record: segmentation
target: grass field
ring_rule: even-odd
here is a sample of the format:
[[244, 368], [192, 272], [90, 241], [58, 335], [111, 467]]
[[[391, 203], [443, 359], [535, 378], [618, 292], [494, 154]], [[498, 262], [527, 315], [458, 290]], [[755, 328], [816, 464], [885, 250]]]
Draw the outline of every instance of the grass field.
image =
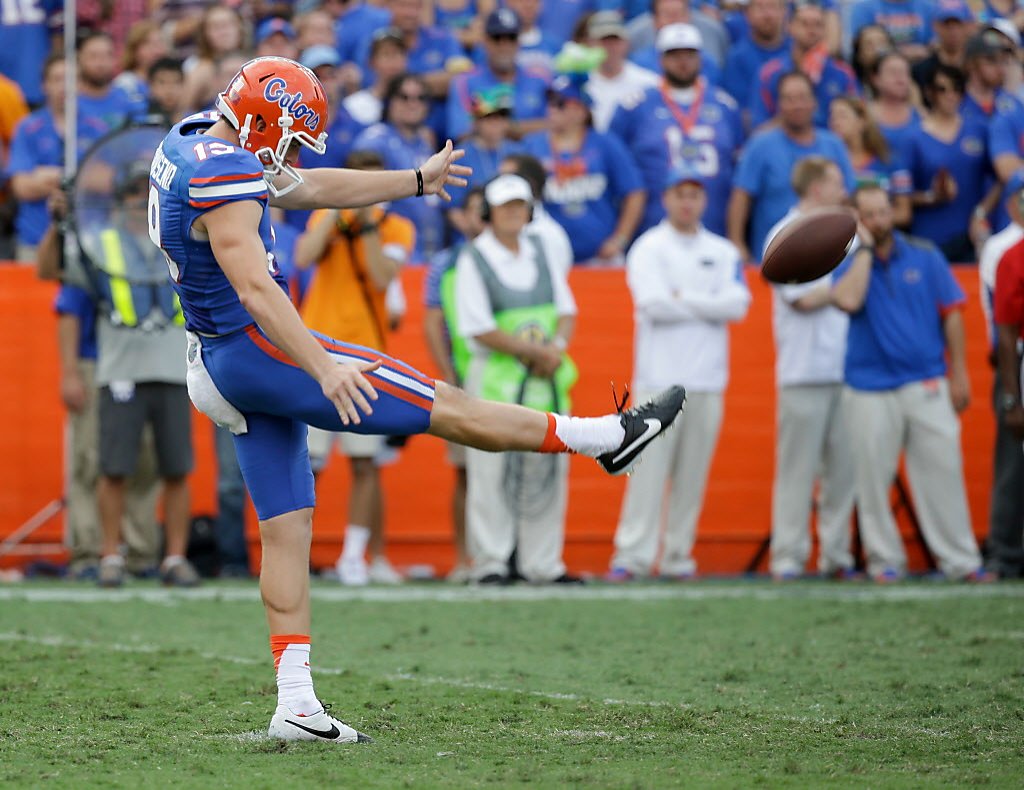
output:
[[89, 586], [29, 583], [0, 589], [0, 642], [7, 658], [0, 679], [0, 783], [20, 787], [315, 787], [816, 787], [1021, 786], [1024, 781], [1024, 585], [971, 587], [922, 582], [883, 588], [852, 584], [730, 582], [557, 590], [519, 588], [483, 591], [430, 585], [351, 592], [330, 585], [314, 586], [313, 663], [318, 692], [345, 720], [377, 738], [373, 745], [281, 744], [263, 738], [276, 695], [261, 606], [254, 585], [209, 585], [193, 593], [171, 593], [139, 581], [122, 591], [102, 592]]

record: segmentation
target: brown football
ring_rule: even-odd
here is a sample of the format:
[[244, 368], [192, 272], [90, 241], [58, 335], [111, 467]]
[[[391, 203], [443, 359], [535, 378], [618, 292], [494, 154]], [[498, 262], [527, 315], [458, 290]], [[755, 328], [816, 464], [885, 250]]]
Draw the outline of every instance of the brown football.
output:
[[762, 275], [771, 282], [780, 284], [801, 283], [815, 280], [831, 272], [846, 257], [856, 232], [856, 219], [852, 210], [841, 207], [829, 207], [814, 210], [795, 219], [782, 228], [771, 241], [765, 251], [761, 268]]

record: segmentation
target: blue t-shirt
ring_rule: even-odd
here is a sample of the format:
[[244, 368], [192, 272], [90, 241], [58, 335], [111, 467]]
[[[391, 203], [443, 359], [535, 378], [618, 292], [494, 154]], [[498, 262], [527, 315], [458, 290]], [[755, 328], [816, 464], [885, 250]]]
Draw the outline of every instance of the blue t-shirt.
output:
[[378, 30], [388, 26], [391, 21], [391, 14], [388, 10], [362, 2], [352, 2], [349, 7], [337, 20], [335, 24], [336, 46], [341, 62], [352, 62], [363, 63], [359, 56]]
[[[653, 45], [630, 54], [630, 60], [635, 64], [658, 74], [662, 73], [660, 55]], [[722, 70], [712, 57], [707, 52], [701, 52], [701, 75], [712, 85], [720, 85], [722, 81]]]
[[254, 200], [264, 208], [258, 231], [267, 257], [268, 271], [287, 294], [288, 289], [273, 255], [273, 234], [268, 207], [269, 196], [262, 165], [254, 154], [215, 138], [205, 138], [197, 133], [207, 130], [220, 116], [214, 113], [201, 113], [187, 118], [171, 129], [155, 153], [150, 175], [150, 235], [166, 255], [174, 289], [178, 295], [189, 330], [212, 335], [227, 334], [254, 323], [216, 259], [209, 241], [193, 236], [192, 225], [202, 214], [231, 202]]
[[79, 94], [78, 105], [79, 113], [100, 122], [108, 129], [116, 129], [122, 125], [131, 118], [141, 114], [139, 104], [130, 97], [127, 92], [117, 86], [111, 86], [105, 95], [98, 97], [91, 97]]
[[912, 177], [906, 165], [895, 156], [890, 156], [889, 161], [883, 161], [875, 157], [861, 165], [853, 165], [855, 178], [858, 185], [869, 184], [877, 184], [887, 191], [891, 196], [904, 195], [910, 195], [913, 191]]
[[[54, 125], [53, 117], [48, 109], [43, 108], [25, 117], [17, 126], [10, 147], [7, 171], [8, 176], [30, 172], [39, 166], [62, 166], [64, 161], [64, 141]], [[19, 202], [15, 224], [19, 241], [26, 245], [38, 245], [50, 223], [45, 199]], [[79, 158], [98, 139], [107, 132], [107, 127], [97, 120], [79, 113], [77, 124]]]
[[921, 124], [921, 118], [917, 110], [912, 108], [912, 112], [910, 120], [902, 126], [886, 126], [879, 123], [879, 128], [888, 145], [892, 156], [905, 164], [908, 160], [910, 143]]
[[928, 44], [932, 38], [931, 17], [933, 4], [928, 0], [861, 0], [852, 8], [851, 21], [851, 34], [854, 38], [862, 28], [871, 24], [877, 24], [887, 29], [896, 44]]
[[[475, 93], [482, 92], [502, 83], [487, 66], [482, 66], [458, 76], [451, 81], [447, 102], [447, 135], [454, 139], [458, 139], [470, 132], [472, 97]], [[512, 87], [514, 93], [513, 116], [516, 120], [531, 120], [545, 118], [547, 110], [546, 101], [547, 82], [541, 77], [517, 67], [516, 74]]]
[[57, 315], [74, 315], [79, 321], [79, 340], [78, 355], [79, 359], [95, 360], [97, 356], [96, 321], [97, 309], [95, 301], [88, 291], [80, 287], [67, 284], [62, 284], [55, 299], [54, 308]]
[[478, 12], [477, 3], [473, 0], [469, 0], [460, 8], [447, 9], [438, 4], [434, 3], [434, 24], [448, 30], [462, 30], [470, 26]]
[[787, 37], [778, 47], [765, 49], [748, 39], [737, 42], [730, 49], [727, 55], [720, 83], [721, 87], [733, 97], [742, 110], [750, 107], [751, 94], [756, 88], [761, 69], [768, 62], [785, 54], [791, 45]]
[[931, 189], [934, 177], [940, 168], [946, 168], [956, 183], [956, 197], [952, 201], [934, 206], [915, 206], [910, 232], [938, 244], [942, 245], [967, 233], [974, 209], [984, 197], [990, 170], [988, 159], [985, 126], [964, 121], [956, 138], [950, 143], [937, 139], [920, 127], [911, 140], [907, 164], [911, 174], [915, 191], [926, 191]]
[[[407, 73], [420, 74], [443, 71], [449, 59], [464, 56], [461, 45], [449, 31], [441, 27], [422, 26], [418, 29], [415, 45], [407, 54]], [[360, 42], [356, 62], [364, 71], [364, 86], [372, 84], [374, 76], [368, 65], [372, 36]]]
[[1024, 104], [1016, 96], [1001, 88], [997, 88], [993, 105], [985, 107], [979, 104], [975, 98], [966, 92], [960, 107], [960, 112], [965, 120], [977, 123], [985, 123], [1000, 113], [1009, 114], [1024, 108]]
[[500, 163], [505, 157], [523, 151], [523, 146], [520, 142], [506, 140], [501, 143], [497, 149], [485, 149], [472, 137], [459, 144], [465, 152], [465, 157], [458, 163], [472, 168], [472, 174], [466, 177], [467, 187], [449, 186], [447, 189], [453, 201], [447, 207], [461, 208], [465, 203], [469, 190], [476, 186], [485, 184], [497, 175]]
[[[872, 391], [890, 390], [911, 383], [944, 376], [946, 369], [943, 318], [951, 310], [964, 303], [965, 298], [945, 258], [931, 243], [896, 232], [890, 261], [884, 262], [875, 257], [864, 303], [861, 309], [850, 316], [845, 365], [845, 383], [854, 389]], [[853, 263], [850, 255], [833, 274], [833, 283], [841, 278]]]
[[[708, 203], [703, 222], [708, 229], [722, 236], [726, 231], [726, 212], [733, 179], [735, 156], [743, 141], [742, 123], [735, 101], [721, 89], [711, 88], [705, 92], [703, 103], [689, 132], [685, 131], [666, 102], [659, 87], [652, 87], [623, 101], [613, 116], [609, 130], [620, 138], [635, 159], [648, 192], [645, 210], [638, 234], [656, 225], [664, 216], [662, 196], [666, 174], [674, 167], [683, 162], [693, 163], [705, 179]], [[676, 106], [682, 115], [693, 108]]]
[[607, 4], [604, 0], [551, 0], [543, 3], [537, 24], [549, 40], [565, 42], [571, 40], [574, 27], [579, 19], [583, 14], [595, 11], [602, 7], [617, 8], [618, 3]]
[[[777, 109], [778, 85], [780, 78], [785, 74], [797, 68], [790, 51], [765, 63], [758, 76], [757, 90], [751, 90], [750, 97], [751, 128], [756, 128], [774, 117]], [[856, 78], [851, 68], [845, 63], [829, 57], [825, 63], [821, 77], [815, 85], [815, 95], [817, 106], [814, 121], [815, 125], [823, 127], [827, 125], [830, 102], [836, 97], [842, 95], [857, 95], [858, 89]]]
[[543, 194], [544, 208], [566, 231], [571, 240], [575, 263], [588, 261], [596, 255], [601, 245], [613, 232], [617, 224], [620, 204], [627, 194], [644, 188], [642, 177], [628, 150], [616, 136], [588, 130], [578, 152], [553, 152], [548, 133], [537, 133], [524, 140], [525, 149], [542, 162], [548, 175]]
[[813, 143], [805, 146], [793, 140], [780, 128], [771, 128], [754, 134], [741, 154], [734, 185], [749, 194], [753, 202], [748, 232], [749, 248], [754, 256], [760, 257], [768, 231], [780, 220], [798, 200], [791, 184], [792, 169], [799, 160], [811, 155], [820, 155], [835, 162], [841, 169], [847, 190], [852, 192], [856, 185], [856, 180], [845, 146], [837, 136], [825, 129], [816, 129]]
[[42, 66], [50, 50], [50, 34], [46, 18], [63, 4], [61, 0], [19, 0], [15, 2], [5, 2], [0, 20], [0, 72], [18, 84], [27, 102], [33, 106], [40, 105], [45, 100], [42, 88]]
[[[422, 135], [409, 139], [402, 137], [394, 127], [384, 123], [378, 123], [367, 128], [355, 140], [352, 150], [370, 150], [378, 152], [383, 159], [385, 169], [415, 169], [420, 167], [435, 153], [432, 146]], [[444, 203], [438, 195], [427, 195], [420, 197], [408, 197], [391, 203], [394, 212], [409, 219], [416, 227], [416, 247], [412, 263], [423, 263], [444, 246], [445, 222], [443, 211]]]

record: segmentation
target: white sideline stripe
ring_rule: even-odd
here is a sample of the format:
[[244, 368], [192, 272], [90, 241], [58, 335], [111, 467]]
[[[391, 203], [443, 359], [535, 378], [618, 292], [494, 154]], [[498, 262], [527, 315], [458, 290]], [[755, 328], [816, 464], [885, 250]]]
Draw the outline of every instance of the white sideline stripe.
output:
[[[593, 701], [590, 697], [574, 693], [548, 692], [481, 682], [432, 676], [424, 676], [406, 672], [397, 672], [377, 676], [381, 679], [394, 682], [400, 681], [503, 693], [510, 693], [563, 701]], [[85, 640], [73, 640], [58, 636], [36, 636], [11, 632], [0, 632], [0, 642], [21, 642], [49, 647], [73, 649], [107, 650], [113, 652], [135, 654], [157, 654], [163, 652], [178, 652], [177, 649], [141, 643], [128, 644]], [[264, 660], [195, 650], [195, 655], [205, 660], [218, 661], [248, 666], [261, 665], [270, 666], [270, 658]], [[662, 707], [688, 707], [687, 703], [674, 703], [666, 701], [629, 700], [606, 698], [599, 701], [603, 704], [613, 706]], [[316, 674], [343, 675], [349, 670], [315, 665], [311, 669]]]
[[[828, 583], [799, 582], [783, 585], [696, 583], [656, 586], [587, 586], [574, 588], [551, 586], [497, 588], [438, 585], [357, 588], [314, 586], [310, 594], [314, 600], [328, 602], [412, 603], [421, 602], [470, 603], [493, 602], [539, 602], [555, 600], [596, 601], [741, 600], [788, 601], [821, 600], [858, 603], [961, 600], [966, 599], [1024, 598], [1024, 584], [967, 585], [939, 582], [879, 587], [865, 583]], [[0, 587], [0, 601], [77, 604], [143, 602], [174, 606], [195, 601], [239, 602], [250, 603], [260, 601], [257, 586], [207, 586], [191, 590], [174, 590], [133, 584], [121, 590], [105, 590], [70, 584], [40, 587], [30, 583]]]
[[[413, 391], [431, 400], [434, 398], [434, 390], [413, 378], [389, 367], [385, 363], [373, 373]], [[329, 354], [341, 362], [352, 365], [365, 364], [367, 360], [329, 349], [327, 349]]]
[[189, 186], [189, 198], [199, 200], [220, 197], [241, 196], [253, 193], [266, 192], [267, 186], [263, 179], [201, 187]]

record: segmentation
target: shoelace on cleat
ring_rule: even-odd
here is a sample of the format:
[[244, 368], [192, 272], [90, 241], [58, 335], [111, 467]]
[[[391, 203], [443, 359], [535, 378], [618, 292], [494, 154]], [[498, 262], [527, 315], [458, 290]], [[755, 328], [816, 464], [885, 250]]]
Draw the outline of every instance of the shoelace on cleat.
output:
[[616, 392], [616, 386], [614, 381], [612, 381], [611, 386], [612, 394], [617, 413], [621, 414], [625, 409], [630, 397], [630, 390], [628, 384], [624, 386], [621, 402]]

